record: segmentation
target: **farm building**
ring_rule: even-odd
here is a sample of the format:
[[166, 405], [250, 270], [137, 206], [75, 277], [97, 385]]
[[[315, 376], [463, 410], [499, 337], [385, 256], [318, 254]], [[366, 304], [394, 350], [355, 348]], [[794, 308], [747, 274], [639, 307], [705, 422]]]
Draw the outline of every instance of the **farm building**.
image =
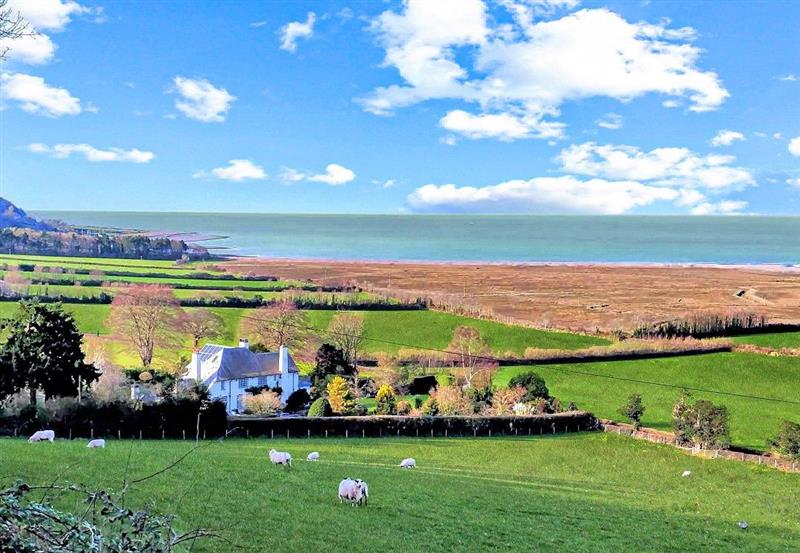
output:
[[247, 340], [242, 339], [237, 347], [208, 344], [198, 351], [193, 353], [191, 362], [187, 365], [184, 380], [198, 380], [208, 387], [212, 399], [221, 400], [225, 403], [229, 414], [243, 412], [243, 401], [249, 387], [281, 387], [283, 403], [299, 386], [299, 378], [297, 366], [285, 346], [281, 346], [278, 352], [258, 353], [251, 351]]

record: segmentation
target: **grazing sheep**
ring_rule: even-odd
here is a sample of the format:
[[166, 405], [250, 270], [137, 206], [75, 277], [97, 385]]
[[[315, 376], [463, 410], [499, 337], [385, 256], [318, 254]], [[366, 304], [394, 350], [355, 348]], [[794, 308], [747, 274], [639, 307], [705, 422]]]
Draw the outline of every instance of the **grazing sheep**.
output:
[[688, 470], [686, 470], [682, 473], [682, 477], [687, 477], [691, 476], [692, 472]]
[[43, 430], [35, 432], [29, 439], [28, 442], [33, 443], [43, 441], [48, 441], [52, 443], [55, 437], [54, 431], [50, 430]]
[[364, 499], [363, 496], [363, 489], [358, 480], [351, 479], [350, 477], [347, 477], [340, 482], [339, 487], [338, 495], [341, 503], [347, 502], [354, 506], [361, 504]]
[[92, 440], [88, 443], [87, 448], [105, 448], [105, 443], [106, 443], [104, 439], [96, 439]]
[[402, 461], [401, 462], [399, 466], [402, 468], [406, 468], [408, 469], [416, 467], [416, 463], [415, 459], [411, 458], [407, 458]]
[[318, 461], [320, 458], [320, 454], [317, 452], [310, 452], [307, 457], [307, 461]]
[[274, 464], [280, 464], [286, 466], [291, 467], [291, 463], [292, 459], [291, 455], [287, 452], [279, 452], [272, 448], [269, 452], [269, 457], [270, 461]]

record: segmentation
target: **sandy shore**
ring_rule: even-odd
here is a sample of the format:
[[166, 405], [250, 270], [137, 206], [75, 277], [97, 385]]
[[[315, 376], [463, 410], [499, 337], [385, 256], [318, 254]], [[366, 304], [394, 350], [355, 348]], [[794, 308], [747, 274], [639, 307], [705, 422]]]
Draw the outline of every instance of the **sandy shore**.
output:
[[479, 306], [499, 316], [545, 326], [590, 331], [628, 329], [642, 322], [673, 318], [699, 311], [751, 311], [765, 314], [774, 322], [800, 323], [800, 267], [777, 265], [737, 266], [686, 264], [488, 263], [426, 263], [304, 260], [240, 258], [221, 263], [230, 269], [312, 281], [322, 284], [353, 283], [401, 294], [435, 296], [451, 302]]

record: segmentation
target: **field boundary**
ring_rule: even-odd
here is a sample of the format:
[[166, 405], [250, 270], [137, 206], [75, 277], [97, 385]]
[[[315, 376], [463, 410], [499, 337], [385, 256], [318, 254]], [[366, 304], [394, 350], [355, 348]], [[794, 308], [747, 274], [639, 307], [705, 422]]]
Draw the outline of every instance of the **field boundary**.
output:
[[721, 345], [705, 349], [655, 352], [640, 352], [600, 353], [593, 355], [588, 354], [530, 358], [519, 358], [497, 359], [502, 366], [522, 366], [548, 364], [562, 364], [585, 363], [612, 361], [625, 361], [704, 355], [716, 353], [729, 353], [735, 348], [731, 345]]
[[634, 439], [642, 440], [674, 447], [690, 455], [713, 459], [725, 459], [741, 461], [768, 466], [785, 472], [800, 473], [800, 462], [782, 459], [766, 454], [758, 454], [722, 449], [702, 449], [694, 447], [689, 448], [678, 445], [674, 433], [645, 428], [636, 430], [632, 425], [601, 419], [597, 421], [599, 429], [604, 432], [627, 436]]
[[542, 435], [597, 430], [597, 419], [589, 412], [575, 411], [563, 413], [528, 416], [447, 416], [425, 417], [396, 416], [326, 417], [274, 417], [228, 416], [229, 433], [238, 428], [238, 435], [248, 437], [292, 438], [327, 437], [467, 437]]

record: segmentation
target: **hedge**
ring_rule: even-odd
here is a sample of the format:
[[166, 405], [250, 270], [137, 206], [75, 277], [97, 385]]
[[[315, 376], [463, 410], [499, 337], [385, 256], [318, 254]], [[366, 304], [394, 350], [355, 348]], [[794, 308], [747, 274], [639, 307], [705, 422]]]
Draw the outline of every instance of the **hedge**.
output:
[[[42, 409], [27, 408], [17, 415], [0, 416], [0, 436], [19, 436], [26, 437], [38, 430], [47, 429], [54, 430], [57, 438], [150, 438], [181, 438], [194, 439], [197, 432], [197, 416], [202, 402], [184, 398], [176, 400], [167, 400], [160, 403], [141, 405], [136, 408], [129, 402], [121, 401], [106, 403], [97, 403], [90, 401], [69, 403], [58, 410], [56, 415], [50, 416]], [[200, 437], [222, 437], [226, 430], [226, 410], [224, 404], [215, 401], [207, 404], [200, 418]]]
[[518, 417], [514, 416], [495, 417], [461, 416], [435, 417], [387, 416], [345, 417], [322, 417], [270, 418], [239, 416], [228, 417], [228, 425], [231, 435], [254, 437], [258, 436], [277, 437], [340, 436], [361, 437], [401, 436], [471, 436], [506, 435], [534, 435], [593, 430], [598, 426], [592, 413], [575, 411], [564, 413]]

